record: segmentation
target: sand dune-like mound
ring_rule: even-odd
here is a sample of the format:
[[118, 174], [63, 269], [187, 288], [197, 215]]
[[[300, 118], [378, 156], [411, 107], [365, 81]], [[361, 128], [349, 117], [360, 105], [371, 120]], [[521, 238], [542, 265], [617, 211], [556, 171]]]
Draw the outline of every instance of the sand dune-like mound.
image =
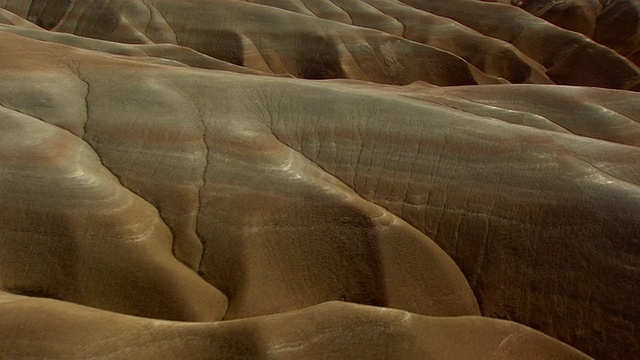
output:
[[[352, 358], [375, 359], [424, 359], [425, 354], [441, 359], [589, 359], [585, 355], [551, 338], [523, 326], [504, 321], [478, 317], [441, 318], [421, 316], [401, 311], [339, 302], [329, 302], [293, 312], [226, 322], [196, 324], [153, 320], [122, 315], [53, 300], [28, 298], [0, 293], [0, 315], [4, 321], [0, 333], [5, 340], [0, 345], [0, 353], [16, 358], [102, 358], [119, 359], [142, 358], [179, 359], [339, 359]], [[20, 327], [21, 332], [10, 331], [11, 327]], [[32, 341], [35, 334], [39, 335], [39, 341]]]
[[94, 38], [127, 43], [168, 43], [181, 45], [218, 59], [266, 72], [286, 73], [309, 79], [348, 78], [403, 85], [420, 79], [438, 85], [459, 85], [496, 82], [502, 79], [511, 82], [549, 83], [549, 79], [561, 84], [599, 86], [637, 90], [640, 83], [640, 70], [614, 52], [572, 32], [555, 27], [517, 8], [471, 0], [412, 2], [373, 0], [319, 1], [252, 1], [212, 0], [183, 3], [170, 0], [136, 1], [100, 1], [96, 2], [69, 2], [64, 6], [41, 1], [29, 7], [9, 4], [6, 8], [48, 29]]
[[640, 93], [640, 72], [626, 52], [598, 40], [601, 20], [637, 14], [614, 1], [586, 15], [592, 1], [576, 1], [542, 11], [531, 1], [518, 6], [473, 0], [421, 1], [346, 0], [46, 1], [0, 0], [0, 264], [0, 357], [16, 358], [298, 358], [445, 359], [632, 358], [640, 353], [638, 340], [640, 275]]
[[581, 33], [597, 42], [602, 44], [625, 57], [636, 65], [640, 65], [640, 3], [636, 0], [564, 0], [560, 1], [534, 0], [482, 0], [485, 1], [517, 5], [532, 14], [564, 29]]
[[[136, 230], [141, 233], [125, 234], [121, 242], [144, 244], [160, 240], [160, 236], [140, 222], [144, 220], [162, 227], [166, 252], [170, 250], [171, 237], [161, 219], [171, 228], [174, 238], [173, 247], [176, 257], [230, 297], [226, 319], [289, 310], [337, 299], [397, 307], [431, 315], [461, 315], [478, 313], [475, 300], [464, 278], [455, 265], [430, 239], [385, 210], [361, 199], [355, 192], [324, 172], [302, 155], [279, 141], [259, 116], [261, 105], [253, 110], [251, 97], [278, 93], [286, 84], [269, 83], [265, 89], [253, 94], [248, 92], [226, 110], [215, 104], [237, 97], [230, 92], [223, 94], [218, 89], [243, 91], [242, 77], [198, 72], [176, 73], [178, 79], [165, 78], [166, 68], [111, 59], [57, 45], [40, 45], [39, 51], [57, 54], [59, 60], [33, 57], [33, 62], [15, 61], [10, 72], [24, 81], [34, 67], [41, 69], [35, 75], [42, 91], [19, 93], [15, 87], [0, 102], [5, 107], [37, 124], [52, 124], [47, 129], [95, 150], [103, 165], [117, 177], [111, 184], [123, 191], [122, 185], [147, 201], [141, 205], [157, 207], [159, 214], [131, 210], [115, 227]], [[79, 234], [95, 230], [98, 242], [116, 243], [113, 233], [99, 230], [87, 209], [80, 204]], [[24, 54], [34, 43], [8, 34], [3, 41], [3, 51]], [[58, 112], [40, 113], [30, 102], [34, 98], [69, 110], [62, 123]], [[51, 210], [37, 204], [37, 198], [52, 198], [37, 193], [29, 203], [57, 223], [57, 201]], [[14, 146], [20, 148], [41, 137], [34, 130], [4, 135], [12, 138], [25, 137], [24, 143]], [[244, 121], [229, 124], [225, 119], [237, 112], [258, 111]], [[61, 184], [73, 188], [73, 174], [79, 171], [72, 168]], [[46, 295], [82, 303], [82, 299], [53, 292]], [[5, 191], [10, 194], [20, 194], [21, 179], [19, 185], [6, 184]], [[55, 143], [43, 141], [42, 153], [56, 152]], [[64, 153], [52, 163], [56, 173], [61, 160], [76, 164]], [[100, 62], [111, 69], [107, 78], [95, 71]], [[47, 190], [70, 196], [50, 181]], [[99, 188], [95, 190], [97, 198], [116, 191]], [[141, 76], [135, 83], [114, 81], [118, 78], [133, 80], [135, 72]], [[114, 208], [133, 201], [114, 198]], [[41, 246], [46, 250], [55, 239], [48, 238]], [[87, 169], [80, 174], [101, 178]], [[40, 221], [27, 216], [27, 226]], [[60, 91], [61, 84], [67, 84], [66, 91]], [[292, 298], [291, 288], [300, 294]], [[153, 261], [160, 255], [148, 254]], [[16, 156], [16, 163], [27, 162]], [[93, 208], [91, 200], [83, 206]], [[112, 213], [107, 206], [100, 211]], [[104, 220], [107, 227], [115, 221]], [[118, 111], [111, 104], [121, 104]], [[128, 313], [147, 315], [134, 310]]]
[[487, 36], [503, 40], [512, 44], [525, 54], [544, 66], [547, 75], [557, 84], [591, 86], [639, 90], [639, 69], [630, 62], [610, 49], [588, 39], [583, 35], [559, 28], [516, 7], [503, 4], [483, 2], [475, 0], [434, 0], [430, 1], [412, 0], [401, 0], [406, 4], [459, 22]]
[[[205, 282], [174, 258], [171, 253], [171, 235], [153, 207], [122, 187], [114, 176], [102, 166], [98, 157], [85, 142], [68, 132], [3, 106], [0, 148], [2, 152], [2, 227], [1, 254], [2, 288], [16, 293], [64, 299], [126, 313], [131, 312], [145, 316], [198, 320], [215, 320], [222, 317], [226, 309], [226, 297]], [[160, 296], [157, 302], [148, 303], [149, 292]]]
[[581, 33], [589, 37], [593, 36], [595, 30], [597, 18], [603, 8], [603, 4], [607, 1], [595, 0], [568, 0], [556, 1], [534, 0], [483, 0], [483, 1], [517, 5], [530, 13], [564, 29]]

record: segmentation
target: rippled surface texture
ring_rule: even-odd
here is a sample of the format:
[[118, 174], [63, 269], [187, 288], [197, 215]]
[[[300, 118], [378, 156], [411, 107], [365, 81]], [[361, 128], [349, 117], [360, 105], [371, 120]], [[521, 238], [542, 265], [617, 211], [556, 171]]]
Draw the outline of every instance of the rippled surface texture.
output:
[[332, 359], [626, 359], [640, 356], [640, 68], [640, 3], [636, 0], [588, 1], [372, 0], [33, 0], [0, 0], [0, 358]]

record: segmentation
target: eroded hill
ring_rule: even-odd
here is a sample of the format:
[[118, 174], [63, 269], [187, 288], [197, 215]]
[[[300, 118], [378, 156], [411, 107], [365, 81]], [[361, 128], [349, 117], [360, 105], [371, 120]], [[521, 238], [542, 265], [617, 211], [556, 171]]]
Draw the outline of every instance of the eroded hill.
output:
[[[640, 71], [625, 51], [537, 18], [531, 4], [510, 5], [472, 0], [422, 1], [363, 0], [305, 1], [166, 0], [22, 1], [0, 1], [0, 267], [0, 335], [0, 354], [11, 358], [52, 356], [62, 358], [115, 357], [296, 359], [301, 358], [425, 358], [579, 358], [628, 358], [638, 354], [640, 268], [640, 94]], [[597, 19], [608, 19], [618, 6], [636, 17], [623, 0], [600, 5]]]

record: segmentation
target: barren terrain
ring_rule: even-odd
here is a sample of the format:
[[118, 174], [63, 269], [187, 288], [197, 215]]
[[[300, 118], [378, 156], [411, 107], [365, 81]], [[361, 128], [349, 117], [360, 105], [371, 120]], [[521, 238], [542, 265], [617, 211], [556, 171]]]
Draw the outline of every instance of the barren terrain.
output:
[[493, 1], [467, 0], [0, 0], [0, 358], [223, 359], [640, 359], [640, 5], [639, 0]]

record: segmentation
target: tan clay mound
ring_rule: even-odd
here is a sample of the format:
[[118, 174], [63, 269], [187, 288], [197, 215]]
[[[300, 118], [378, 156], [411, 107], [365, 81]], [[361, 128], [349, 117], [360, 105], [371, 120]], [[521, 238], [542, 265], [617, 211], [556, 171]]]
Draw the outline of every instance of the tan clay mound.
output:
[[[94, 38], [127, 43], [170, 43], [188, 47], [207, 55], [230, 63], [277, 74], [286, 73], [307, 79], [350, 78], [386, 83], [405, 84], [420, 80], [440, 85], [458, 85], [500, 82], [497, 78], [488, 76], [455, 55], [436, 48], [368, 29], [351, 27], [333, 22], [316, 19], [273, 8], [229, 0], [201, 1], [194, 3], [161, 0], [147, 3], [138, 0], [125, 2], [101, 0], [97, 3], [73, 2], [53, 30]], [[46, 25], [56, 7], [46, 6], [39, 11], [37, 6], [32, 6], [27, 14], [26, 7], [20, 8], [22, 14]], [[284, 31], [278, 24], [288, 23], [292, 30]], [[425, 66], [421, 59], [429, 58], [430, 66]]]
[[[510, 5], [470, 0], [430, 1], [358, 0], [34, 1], [0, 0], [0, 291], [0, 358], [52, 358], [371, 359], [585, 359], [624, 359], [639, 356], [640, 294], [640, 103], [638, 68], [612, 50]], [[555, 85], [551, 82], [592, 85], [588, 87]]]
[[[71, 2], [55, 6], [45, 1], [37, 1], [29, 7], [17, 1], [7, 1], [6, 8], [49, 29], [88, 37], [127, 43], [168, 43], [182, 45], [218, 59], [266, 72], [285, 73], [308, 79], [349, 78], [385, 83], [406, 84], [416, 80], [422, 80], [438, 85], [458, 85], [496, 82], [495, 76], [513, 82], [549, 83], [546, 74], [559, 84], [589, 85], [637, 90], [640, 85], [640, 70], [613, 52], [571, 32], [560, 29], [512, 7], [469, 0], [413, 2], [374, 0], [309, 1], [295, 0], [280, 1], [260, 0], [261, 5], [232, 0], [213, 0], [192, 2], [124, 0], [114, 1], [101, 0], [90, 2]], [[285, 30], [278, 25], [285, 23], [289, 26]], [[504, 41], [515, 44], [516, 49]], [[478, 68], [490, 76], [479, 73]]]
[[518, 5], [519, 6], [530, 13], [564, 29], [581, 33], [589, 37], [593, 37], [596, 25], [596, 20], [603, 8], [603, 3], [611, 1], [601, 0], [498, 0], [482, 0], [489, 2], [494, 2]]
[[230, 71], [240, 73], [253, 74], [274, 75], [232, 64], [225, 61], [219, 60], [182, 46], [170, 44], [126, 44], [108, 41], [85, 38], [69, 34], [51, 32], [36, 28], [26, 28], [22, 26], [6, 26], [0, 23], [0, 31], [38, 40], [68, 45], [79, 48], [97, 51], [121, 56], [125, 58], [133, 58], [137, 61], [154, 63], [164, 65], [170, 65], [183, 67], [188, 66], [206, 69]]
[[[156, 209], [121, 186], [117, 179], [103, 167], [98, 157], [85, 142], [66, 131], [3, 106], [0, 148], [2, 152], [2, 185], [3, 201], [1, 205], [2, 219], [1, 258], [2, 288], [17, 293], [63, 299], [116, 311], [154, 317], [199, 321], [220, 319], [226, 311], [226, 298], [173, 257], [171, 253], [171, 234], [158, 215]], [[149, 292], [159, 295], [158, 301], [149, 303]]]
[[637, 66], [640, 65], [640, 1], [636, 0], [514, 0], [483, 0], [481, 1], [503, 3], [516, 5], [530, 13], [564, 29], [581, 33], [617, 52], [628, 59]]
[[503, 40], [510, 43], [547, 69], [546, 73], [550, 79], [559, 84], [590, 86], [636, 90], [640, 90], [640, 69], [627, 60], [610, 49], [591, 41], [581, 34], [559, 28], [516, 7], [509, 5], [471, 0], [402, 0], [402, 3], [457, 21], [487, 36]]
[[[421, 316], [401, 311], [339, 302], [330, 302], [293, 312], [233, 321], [195, 324], [153, 320], [122, 315], [53, 300], [22, 297], [0, 292], [0, 318], [4, 319], [0, 333], [4, 341], [0, 343], [0, 353], [11, 358], [30, 359], [45, 358], [174, 359], [423, 359], [427, 353], [430, 358], [459, 360], [470, 359], [589, 359], [588, 357], [554, 339], [516, 323], [479, 317], [442, 318]], [[20, 332], [10, 330], [19, 327]]]
[[[36, 204], [38, 198], [49, 199], [61, 193], [78, 208], [75, 214], [57, 214], [58, 200], [51, 207], [35, 206], [44, 219], [32, 218], [32, 212], [25, 208], [26, 219], [9, 231], [30, 236], [28, 230], [35, 222], [52, 233], [32, 248], [47, 252], [53, 242], [79, 234], [75, 241], [130, 245], [132, 238], [135, 244], [164, 244], [164, 253], [140, 255], [155, 261], [170, 251], [172, 233], [174, 255], [230, 297], [225, 319], [292, 310], [330, 300], [345, 300], [389, 306], [432, 315], [462, 315], [478, 313], [476, 302], [465, 280], [453, 262], [431, 240], [385, 210], [367, 202], [298, 153], [277, 140], [258, 116], [261, 106], [252, 109], [252, 96], [277, 92], [285, 86], [270, 78], [259, 93], [234, 94], [234, 88], [243, 92], [240, 76], [199, 72], [176, 73], [176, 80], [166, 77], [166, 71], [180, 68], [153, 67], [114, 59], [58, 45], [40, 45], [38, 52], [56, 54], [59, 59], [26, 56], [34, 41], [10, 35], [3, 36], [2, 52], [25, 54], [19, 62], [6, 63], [8, 82], [13, 74], [21, 79], [0, 100], [14, 123], [29, 122], [66, 139], [58, 142], [94, 147], [94, 166], [104, 170], [103, 165], [116, 175], [108, 192], [99, 186], [76, 196], [82, 200], [90, 196], [111, 198], [110, 193], [128, 192], [121, 184], [149, 202], [141, 201], [147, 212], [133, 208], [118, 221], [105, 218], [100, 212], [112, 213], [128, 200], [113, 198], [114, 211], [105, 206], [93, 208], [95, 200], [76, 205], [65, 187], [74, 188], [75, 172], [91, 178], [102, 178], [97, 169], [75, 169], [76, 160], [65, 153], [48, 161], [49, 153], [57, 153], [56, 142], [48, 141], [36, 129], [24, 131], [16, 125], [4, 131], [7, 138], [23, 140], [4, 151], [14, 154], [9, 167], [30, 163], [30, 155], [40, 160], [19, 179], [42, 176], [50, 171], [61, 173], [63, 190], [53, 182], [25, 203]], [[31, 288], [42, 289], [43, 295], [132, 314], [150, 316], [145, 309], [121, 309], [93, 302], [73, 292], [47, 291], [50, 279], [19, 270], [4, 286], [15, 292], [29, 292]], [[7, 194], [35, 193], [22, 179], [3, 183]], [[37, 76], [40, 90], [19, 92], [19, 85], [30, 76]], [[109, 231], [99, 229], [96, 219], [105, 220], [104, 226], [131, 230], [119, 240]], [[16, 152], [37, 140], [42, 147], [37, 154]], [[246, 111], [259, 111], [242, 121], [227, 123], [226, 116], [237, 116]], [[39, 98], [52, 106], [41, 113], [30, 101]], [[116, 297], [126, 294], [127, 284], [113, 284], [121, 290], [108, 292]], [[53, 228], [57, 223], [71, 223], [72, 234]], [[84, 283], [69, 277], [69, 285], [91, 292]], [[101, 257], [118, 258], [117, 253], [107, 255], [111, 249], [94, 249]], [[7, 252], [5, 266], [15, 269], [14, 256]], [[142, 275], [141, 283], [156, 282], [153, 275]], [[212, 297], [206, 293], [185, 291], [205, 300]], [[69, 112], [60, 123], [59, 105]], [[96, 68], [110, 68], [107, 79]], [[227, 111], [218, 106], [218, 100], [229, 104]], [[94, 262], [83, 258], [88, 255], [77, 253], [82, 262]], [[53, 254], [49, 254], [55, 264], [62, 261]], [[20, 261], [21, 267], [30, 268], [29, 262]], [[40, 257], [31, 255], [31, 261], [38, 263]], [[25, 202], [18, 198], [5, 204]], [[12, 247], [23, 242], [11, 239]], [[31, 284], [32, 277], [44, 282]], [[298, 242], [302, 239], [309, 243], [302, 247]], [[300, 293], [292, 298], [291, 289]], [[168, 315], [155, 315], [164, 318], [176, 318]], [[122, 104], [117, 110], [110, 104]], [[168, 232], [163, 219], [173, 232]]]
[[552, 83], [544, 74], [544, 68], [520, 52], [508, 43], [482, 35], [454, 21], [427, 12], [423, 12], [394, 1], [377, 0], [359, 1], [337, 1], [333, 2], [329, 0], [315, 1], [292, 0], [288, 1], [271, 0], [249, 1], [250, 2], [273, 6], [303, 14], [382, 31], [386, 33], [431, 46], [450, 52], [464, 59], [487, 74], [503, 78], [513, 83]]

